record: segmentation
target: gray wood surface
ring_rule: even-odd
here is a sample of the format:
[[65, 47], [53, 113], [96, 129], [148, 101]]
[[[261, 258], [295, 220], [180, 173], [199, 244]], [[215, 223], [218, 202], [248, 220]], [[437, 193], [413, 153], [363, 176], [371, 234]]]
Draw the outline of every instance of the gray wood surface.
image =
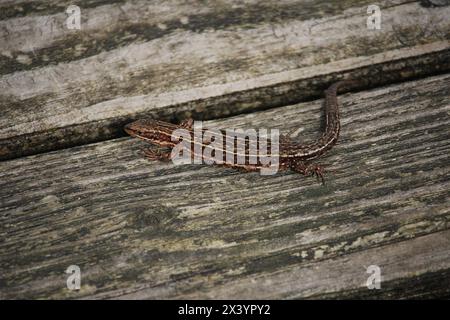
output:
[[[149, 162], [138, 154], [144, 143], [130, 138], [123, 138], [0, 162], [0, 298], [317, 298], [372, 297], [395, 298], [449, 296], [450, 252], [449, 208], [450, 164], [450, 74], [341, 95], [342, 132], [339, 144], [320, 161], [330, 170], [324, 187], [312, 178], [290, 173], [267, 176], [218, 167], [192, 165], [176, 166], [171, 163]], [[316, 139], [321, 129], [322, 99], [208, 122], [208, 126], [298, 129], [296, 140]], [[75, 264], [81, 267], [82, 285], [80, 292], [66, 289], [66, 267]], [[380, 265], [383, 278], [382, 290], [368, 290], [365, 285], [367, 277], [366, 268], [371, 265]]]
[[191, 116], [200, 119], [210, 119], [286, 105], [316, 98], [328, 84], [343, 76], [360, 79], [360, 89], [450, 71], [449, 19], [450, 7], [424, 6], [425, 1], [396, 0], [379, 2], [382, 12], [382, 26], [380, 30], [368, 30], [366, 25], [369, 0], [352, 1], [298, 0], [276, 1], [200, 1], [196, 2], [174, 1], [80, 1], [82, 26], [80, 31], [67, 29], [65, 9], [72, 1], [3, 1], [0, 5], [0, 121], [0, 159], [8, 159], [123, 136], [122, 125], [132, 119], [146, 115], [165, 119], [178, 120]]

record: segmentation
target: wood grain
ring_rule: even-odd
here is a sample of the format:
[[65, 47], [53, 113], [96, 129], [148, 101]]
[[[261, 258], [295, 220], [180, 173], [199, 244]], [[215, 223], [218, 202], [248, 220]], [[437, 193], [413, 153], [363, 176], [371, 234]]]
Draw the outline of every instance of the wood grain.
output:
[[191, 116], [200, 119], [210, 119], [281, 106], [317, 98], [328, 84], [344, 76], [360, 80], [360, 89], [450, 71], [449, 19], [450, 7], [424, 7], [422, 1], [397, 0], [380, 2], [383, 20], [381, 30], [368, 30], [366, 26], [368, 0], [324, 1], [299, 0], [279, 1], [203, 1], [199, 2], [171, 1], [106, 1], [99, 0], [79, 1], [83, 27], [79, 30], [67, 30], [65, 8], [71, 1], [7, 1], [0, 4], [0, 87], [0, 159], [8, 159], [123, 136], [121, 125], [143, 115], [165, 119], [178, 120]]
[[[145, 145], [136, 139], [124, 138], [0, 162], [0, 298], [255, 298], [424, 297], [449, 295], [448, 275], [450, 271], [449, 221], [450, 153], [450, 74], [365, 91], [348, 93], [339, 97], [342, 105], [342, 132], [339, 144], [322, 160], [332, 172], [327, 175], [325, 187], [310, 177], [289, 173], [266, 176], [217, 167], [192, 165], [182, 166], [144, 160], [138, 151]], [[206, 122], [210, 126], [298, 129], [298, 140], [315, 139], [321, 127], [322, 99], [249, 114]], [[80, 266], [82, 274], [82, 287], [79, 292], [66, 289], [66, 268], [73, 264]], [[384, 279], [381, 290], [368, 290], [365, 286], [368, 265], [379, 265]]]

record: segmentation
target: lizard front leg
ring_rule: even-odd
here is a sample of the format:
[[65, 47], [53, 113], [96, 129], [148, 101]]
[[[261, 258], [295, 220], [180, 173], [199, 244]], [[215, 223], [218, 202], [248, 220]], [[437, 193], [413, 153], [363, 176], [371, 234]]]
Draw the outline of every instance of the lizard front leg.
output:
[[183, 120], [180, 124], [179, 126], [185, 129], [192, 130], [194, 121], [192, 118], [188, 118], [188, 119]]
[[153, 161], [155, 160], [164, 161], [166, 162], [171, 160], [171, 151], [163, 151], [162, 149], [156, 148], [147, 148], [149, 149], [144, 149], [143, 151], [146, 158]]

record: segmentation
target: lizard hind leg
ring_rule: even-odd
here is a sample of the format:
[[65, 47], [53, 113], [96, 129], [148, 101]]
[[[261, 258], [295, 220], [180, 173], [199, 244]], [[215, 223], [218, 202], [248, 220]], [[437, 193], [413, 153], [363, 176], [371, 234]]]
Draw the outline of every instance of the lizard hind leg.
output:
[[324, 180], [325, 169], [321, 166], [316, 164], [312, 164], [314, 165], [311, 165], [311, 169], [310, 169], [312, 172], [317, 178], [317, 179], [321, 181], [324, 186], [325, 184], [325, 178]]
[[306, 163], [302, 161], [294, 160], [292, 164], [290, 165], [290, 169], [295, 172], [305, 175], [309, 175], [310, 174], [317, 177], [317, 179], [321, 181], [323, 185], [324, 184], [325, 184], [324, 176], [325, 172], [325, 169], [321, 166], [317, 164], [312, 164]]

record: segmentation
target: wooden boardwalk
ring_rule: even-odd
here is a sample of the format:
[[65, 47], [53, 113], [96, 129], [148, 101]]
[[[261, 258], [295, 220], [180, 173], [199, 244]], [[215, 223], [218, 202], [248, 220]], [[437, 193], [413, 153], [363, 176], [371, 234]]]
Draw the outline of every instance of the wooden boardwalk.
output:
[[[67, 30], [65, 11], [72, 1], [7, 0], [0, 3], [0, 299], [123, 298], [179, 299], [220, 298], [441, 298], [450, 296], [450, 17], [450, 5], [434, 6], [428, 1], [379, 1], [382, 17], [380, 30], [369, 30], [366, 26], [368, 1], [236, 1], [109, 1], [97, 0], [81, 1], [81, 30]], [[327, 174], [325, 187], [314, 179], [289, 172], [268, 176], [218, 167], [145, 161], [139, 151], [146, 144], [126, 136], [122, 125], [145, 116], [175, 122], [192, 117], [211, 127], [277, 128], [286, 133], [297, 128], [291, 138], [306, 141], [316, 139], [323, 128], [323, 88], [341, 78], [357, 79], [358, 83], [339, 96], [342, 128], [339, 144], [318, 161], [334, 172]], [[68, 290], [66, 270], [71, 264], [81, 267], [81, 290]], [[382, 278], [381, 289], [369, 290], [366, 285], [370, 265], [379, 266]]]

